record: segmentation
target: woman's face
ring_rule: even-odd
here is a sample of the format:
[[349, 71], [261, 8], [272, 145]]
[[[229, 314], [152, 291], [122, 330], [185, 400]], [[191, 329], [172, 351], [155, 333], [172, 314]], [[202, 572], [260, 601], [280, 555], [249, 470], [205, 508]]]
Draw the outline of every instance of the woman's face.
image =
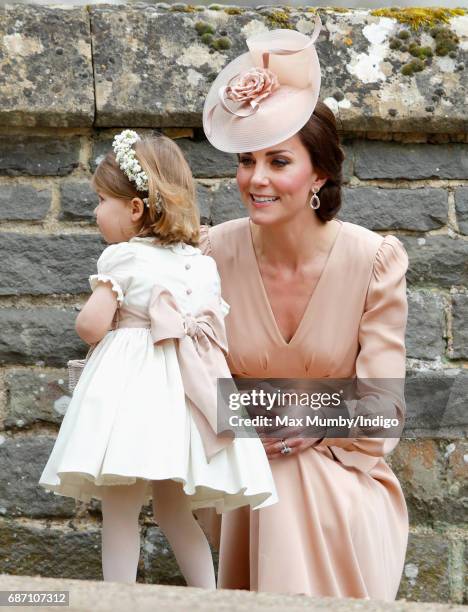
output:
[[273, 147], [250, 153], [239, 153], [239, 163], [237, 173], [237, 182], [241, 197], [254, 223], [264, 225], [284, 222], [300, 214], [309, 215], [313, 212], [307, 207], [314, 187], [318, 190], [327, 180], [319, 178], [312, 165], [308, 151], [302, 143], [298, 135], [294, 136]]

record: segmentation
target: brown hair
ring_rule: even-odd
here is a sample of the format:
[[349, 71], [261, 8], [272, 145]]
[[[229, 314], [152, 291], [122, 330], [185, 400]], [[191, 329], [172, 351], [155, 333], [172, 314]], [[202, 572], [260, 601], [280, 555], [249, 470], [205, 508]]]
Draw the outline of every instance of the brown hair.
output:
[[[139, 191], [134, 183], [130, 181], [120, 168], [113, 152], [109, 152], [95, 170], [91, 182], [96, 191], [101, 191], [113, 197], [130, 201], [135, 197], [148, 199], [149, 207], [145, 206], [137, 236], [143, 237], [154, 236], [162, 244], [169, 244], [181, 241], [196, 246], [199, 241], [200, 226], [195, 187], [191, 170], [182, 152], [175, 142], [162, 135], [144, 138], [133, 145], [136, 156], [142, 168], [148, 176], [148, 192]], [[156, 211], [156, 199], [158, 192], [161, 196], [162, 213]]]
[[342, 165], [345, 158], [344, 153], [341, 148], [334, 115], [327, 105], [319, 100], [316, 105], [313, 113], [303, 128], [299, 130], [298, 135], [302, 143], [308, 151], [312, 163], [315, 169], [321, 177], [328, 177], [326, 182], [318, 194], [320, 201], [320, 207], [315, 211], [318, 217], [324, 222], [328, 221], [334, 218], [340, 209], [341, 205]]

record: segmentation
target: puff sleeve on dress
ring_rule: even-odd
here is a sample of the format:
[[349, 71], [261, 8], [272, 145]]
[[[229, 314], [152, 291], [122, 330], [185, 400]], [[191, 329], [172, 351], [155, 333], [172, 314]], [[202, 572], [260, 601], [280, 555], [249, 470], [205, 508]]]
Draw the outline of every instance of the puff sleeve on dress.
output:
[[103, 252], [99, 258], [97, 264], [97, 273], [89, 277], [89, 282], [93, 292], [99, 282], [110, 283], [112, 291], [116, 294], [119, 308], [124, 300], [124, 295], [128, 288], [131, 278], [131, 264], [134, 258], [131, 246], [127, 242], [120, 243], [108, 246]]
[[[405, 275], [408, 265], [408, 258], [402, 243], [394, 236], [388, 235], [384, 239], [375, 257], [364, 310], [359, 327], [359, 351], [355, 366], [357, 378], [378, 386], [385, 379], [392, 379], [384, 384], [380, 396], [372, 394], [363, 404], [367, 414], [385, 412], [386, 416], [404, 418], [405, 408], [404, 404], [405, 350], [405, 334], [407, 317], [406, 279]], [[320, 444], [341, 448], [336, 449], [340, 460], [346, 463], [346, 455], [355, 455], [355, 451], [374, 457], [383, 456], [395, 448], [399, 438], [352, 438], [324, 438]], [[348, 451], [345, 455], [341, 449]], [[351, 435], [356, 434], [356, 429]]]

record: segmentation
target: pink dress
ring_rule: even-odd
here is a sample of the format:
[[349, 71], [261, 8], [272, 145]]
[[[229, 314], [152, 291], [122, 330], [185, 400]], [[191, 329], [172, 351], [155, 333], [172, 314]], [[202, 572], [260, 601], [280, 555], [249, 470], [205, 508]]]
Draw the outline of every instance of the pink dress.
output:
[[[394, 439], [370, 438], [326, 439], [301, 453], [270, 462], [280, 503], [257, 511], [242, 508], [223, 515], [220, 546], [219, 587], [323, 596], [395, 600], [404, 564], [408, 533], [407, 508], [399, 482], [383, 457], [399, 443]], [[202, 250], [215, 259], [221, 278], [223, 296], [232, 308], [226, 320], [230, 372], [239, 377], [278, 378], [405, 378], [405, 350], [404, 339], [407, 315], [405, 272], [408, 264], [407, 255], [400, 241], [392, 235], [384, 237], [354, 224], [343, 222], [322, 273], [299, 325], [290, 342], [285, 341], [278, 328], [265, 292], [252, 241], [249, 219], [245, 218], [202, 229]]]

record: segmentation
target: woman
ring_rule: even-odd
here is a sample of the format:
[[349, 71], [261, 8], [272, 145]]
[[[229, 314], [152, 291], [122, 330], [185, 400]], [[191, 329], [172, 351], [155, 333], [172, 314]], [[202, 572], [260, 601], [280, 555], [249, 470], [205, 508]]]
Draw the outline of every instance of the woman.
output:
[[[318, 61], [313, 44], [321, 27], [318, 19], [311, 39], [297, 32], [278, 30], [248, 39], [249, 52], [233, 61], [221, 72], [210, 90], [204, 110], [204, 128], [211, 143], [220, 150], [238, 153], [237, 185], [249, 217], [205, 229], [202, 248], [216, 260], [221, 277], [223, 296], [232, 308], [227, 323], [230, 368], [234, 376], [260, 378], [346, 378], [403, 380], [405, 373], [404, 337], [407, 313], [405, 282], [407, 256], [399, 240], [392, 236], [383, 237], [362, 227], [334, 219], [341, 205], [341, 169], [343, 158], [332, 112], [318, 100], [320, 77]], [[383, 457], [396, 446], [398, 439], [366, 437], [361, 429], [359, 437], [264, 439], [264, 446], [269, 457], [280, 500], [278, 504], [252, 512], [242, 509], [223, 515], [218, 587], [342, 597], [395, 600], [403, 568], [408, 532], [407, 508], [399, 483]], [[393, 412], [401, 417], [404, 407], [401, 396], [389, 394]]]

